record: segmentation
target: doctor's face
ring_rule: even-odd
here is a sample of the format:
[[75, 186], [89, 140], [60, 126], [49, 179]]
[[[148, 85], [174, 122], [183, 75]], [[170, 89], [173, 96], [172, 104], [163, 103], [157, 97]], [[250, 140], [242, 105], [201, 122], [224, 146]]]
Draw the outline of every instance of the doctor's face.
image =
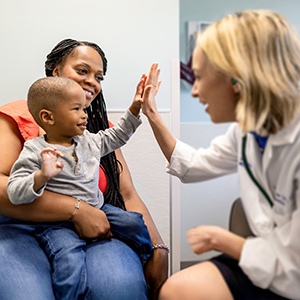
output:
[[205, 110], [210, 116], [211, 120], [215, 123], [232, 122], [236, 121], [236, 106], [238, 101], [236, 93], [233, 91], [237, 88], [231, 83], [231, 78], [216, 71], [199, 46], [195, 50], [193, 56], [192, 67], [195, 77], [195, 81], [191, 92], [192, 96], [199, 99], [200, 103], [206, 106]]

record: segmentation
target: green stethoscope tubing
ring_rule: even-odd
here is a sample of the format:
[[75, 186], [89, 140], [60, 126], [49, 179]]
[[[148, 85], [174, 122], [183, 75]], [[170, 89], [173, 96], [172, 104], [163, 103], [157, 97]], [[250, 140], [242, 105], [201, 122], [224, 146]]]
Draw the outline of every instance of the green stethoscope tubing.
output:
[[246, 156], [246, 151], [247, 135], [245, 135], [242, 140], [242, 159], [247, 172], [250, 177], [262, 193], [264, 195], [271, 207], [275, 206], [274, 205], [272, 201], [267, 193], [255, 178], [249, 167], [249, 165]]

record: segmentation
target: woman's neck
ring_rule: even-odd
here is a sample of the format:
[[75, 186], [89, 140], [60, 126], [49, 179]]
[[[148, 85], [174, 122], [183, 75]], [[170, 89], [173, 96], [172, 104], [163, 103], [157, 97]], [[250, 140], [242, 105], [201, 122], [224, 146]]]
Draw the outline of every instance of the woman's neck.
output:
[[46, 133], [43, 128], [39, 127], [39, 136], [43, 136], [45, 133], [46, 135]]

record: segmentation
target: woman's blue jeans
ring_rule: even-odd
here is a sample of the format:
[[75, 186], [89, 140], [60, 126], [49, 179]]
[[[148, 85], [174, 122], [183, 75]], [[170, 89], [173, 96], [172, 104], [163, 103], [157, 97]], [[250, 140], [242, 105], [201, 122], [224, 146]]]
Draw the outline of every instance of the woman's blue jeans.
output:
[[[50, 300], [56, 299], [53, 289], [52, 282], [52, 269], [51, 264], [41, 246], [47, 244], [47, 241], [43, 241], [43, 236], [40, 234], [45, 231], [44, 225], [32, 223], [27, 223], [5, 217], [0, 217], [0, 299], [6, 300], [16, 299], [25, 300], [29, 299], [34, 300]], [[82, 240], [79, 239], [85, 261], [85, 270], [81, 275], [80, 281], [84, 290], [84, 295], [78, 297], [78, 299], [84, 299], [95, 300], [93, 299], [120, 300], [147, 299], [147, 287], [144, 276], [141, 260], [138, 254], [134, 251], [127, 244], [120, 240], [113, 238], [86, 245], [82, 245]], [[68, 244], [68, 240], [74, 240], [70, 230], [69, 234], [64, 237], [63, 243]], [[65, 274], [59, 274], [63, 278]], [[58, 240], [63, 239], [60, 235]], [[65, 263], [64, 259], [61, 263]]]

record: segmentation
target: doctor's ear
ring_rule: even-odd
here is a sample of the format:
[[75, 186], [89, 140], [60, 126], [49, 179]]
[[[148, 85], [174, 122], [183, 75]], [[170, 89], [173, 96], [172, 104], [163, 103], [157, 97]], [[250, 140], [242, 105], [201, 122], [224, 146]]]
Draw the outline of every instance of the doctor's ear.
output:
[[240, 95], [242, 91], [241, 90], [241, 86], [239, 82], [234, 78], [232, 78], [231, 81], [233, 90], [235, 94], [239, 94]]
[[55, 122], [53, 114], [51, 111], [44, 109], [42, 109], [39, 113], [39, 118], [42, 124], [49, 125], [53, 125]]

